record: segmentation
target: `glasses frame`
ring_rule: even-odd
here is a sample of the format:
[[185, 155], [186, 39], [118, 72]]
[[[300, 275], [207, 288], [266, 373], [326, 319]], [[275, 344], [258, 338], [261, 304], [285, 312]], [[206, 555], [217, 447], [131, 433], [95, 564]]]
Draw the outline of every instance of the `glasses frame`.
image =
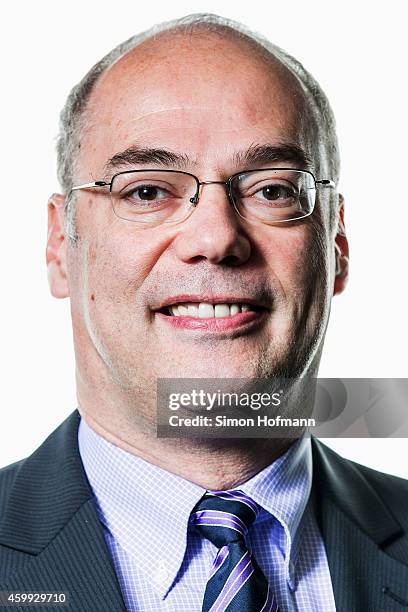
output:
[[[164, 168], [165, 169], [149, 168], [145, 169], [127, 170], [115, 173], [112, 177], [110, 181], [100, 180], [75, 186], [71, 188], [71, 192], [84, 189], [99, 187], [109, 187], [109, 192], [112, 193], [112, 187], [116, 177], [126, 174], [135, 174], [139, 172], [164, 172], [180, 174], [192, 177], [196, 183], [196, 193], [190, 200], [193, 209], [198, 205], [202, 189], [200, 188], [205, 185], [216, 184], [223, 185], [226, 189], [227, 195], [231, 204], [239, 215], [246, 220], [249, 220], [241, 214], [237, 207], [232, 190], [232, 182], [238, 177], [244, 174], [263, 171], [274, 171], [278, 170], [302, 172], [311, 176], [313, 180], [316, 192], [320, 188], [336, 188], [335, 182], [330, 179], [316, 179], [314, 175], [311, 171], [303, 169], [288, 167], [275, 167], [273, 168], [264, 168], [243, 170], [232, 175], [225, 181], [202, 181], [195, 175], [188, 172]], [[315, 200], [312, 210], [304, 216], [286, 220], [279, 220], [273, 221], [273, 224], [278, 223], [286, 223], [299, 220], [310, 216], [314, 211], [316, 200]], [[189, 214], [185, 217], [169, 223], [179, 223], [187, 219], [190, 215]], [[133, 222], [132, 220], [118, 217], [126, 221]], [[257, 220], [261, 223], [264, 222]], [[142, 222], [136, 222], [142, 224]], [[167, 222], [163, 222], [161, 225]]]

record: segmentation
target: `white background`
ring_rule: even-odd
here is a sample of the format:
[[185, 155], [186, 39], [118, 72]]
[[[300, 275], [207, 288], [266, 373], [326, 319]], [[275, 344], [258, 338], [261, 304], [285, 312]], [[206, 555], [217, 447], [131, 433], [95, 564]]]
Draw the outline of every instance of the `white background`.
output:
[[[407, 128], [406, 62], [408, 55], [404, 2], [331, 2], [323, 1], [213, 2], [156, 1], [152, 2], [71, 2], [8, 2], [2, 10], [1, 53], [1, 239], [2, 289], [1, 310], [2, 330], [0, 467], [27, 455], [76, 407], [73, 353], [68, 301], [53, 300], [48, 293], [45, 258], [47, 196], [58, 189], [55, 162], [55, 141], [58, 129], [58, 115], [71, 86], [99, 59], [117, 43], [155, 23], [194, 12], [215, 12], [242, 22], [265, 35], [302, 61], [320, 82], [329, 97], [337, 118], [342, 157], [341, 189], [346, 197], [346, 219], [351, 251], [351, 278], [345, 295], [334, 299], [320, 375], [335, 377], [407, 377], [407, 175], [408, 162], [406, 154]], [[380, 470], [408, 477], [407, 439], [380, 440], [342, 440], [325, 441], [342, 454]]]

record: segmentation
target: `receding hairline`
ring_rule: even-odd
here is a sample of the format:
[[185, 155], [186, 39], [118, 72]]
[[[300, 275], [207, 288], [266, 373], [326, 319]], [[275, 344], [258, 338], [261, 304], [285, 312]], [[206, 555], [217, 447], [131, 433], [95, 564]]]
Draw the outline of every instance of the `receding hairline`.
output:
[[199, 22], [197, 23], [188, 25], [182, 24], [176, 24], [171, 27], [145, 37], [137, 42], [125, 51], [101, 73], [101, 76], [109, 71], [115, 66], [123, 61], [134, 52], [147, 50], [151, 46], [161, 45], [167, 41], [178, 37], [182, 40], [187, 38], [193, 43], [195, 37], [200, 39], [211, 38], [219, 39], [223, 43], [228, 40], [244, 49], [246, 47], [250, 48], [254, 55], [266, 61], [271, 61], [280, 69], [294, 77], [293, 73], [290, 70], [276, 55], [254, 39], [240, 31], [235, 29], [230, 26], [205, 22]]
[[234, 45], [241, 48], [243, 52], [250, 50], [251, 54], [246, 55], [253, 63], [257, 60], [265, 62], [265, 66], [276, 73], [280, 80], [290, 84], [297, 95], [297, 100], [303, 102], [306, 108], [309, 103], [306, 93], [301, 81], [279, 57], [249, 36], [229, 26], [204, 22], [200, 22], [192, 25], [177, 24], [173, 27], [144, 38], [128, 49], [118, 57], [99, 74], [88, 94], [87, 102], [82, 110], [81, 114], [85, 114], [93, 94], [97, 95], [102, 80], [109, 79], [110, 73], [123, 63], [130, 61], [133, 54], [145, 53], [154, 55], [159, 50], [168, 42], [178, 37], [181, 39], [198, 37], [202, 40], [214, 38], [219, 40], [224, 45], [227, 39]]

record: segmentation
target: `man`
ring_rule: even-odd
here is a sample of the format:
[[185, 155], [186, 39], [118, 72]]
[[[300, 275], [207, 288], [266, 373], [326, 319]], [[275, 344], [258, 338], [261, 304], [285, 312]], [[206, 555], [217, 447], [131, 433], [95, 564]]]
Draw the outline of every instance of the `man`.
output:
[[408, 605], [408, 483], [343, 459], [315, 439], [178, 439], [156, 437], [156, 382], [158, 378], [271, 378], [282, 374], [297, 377], [317, 373], [332, 296], [344, 290], [348, 268], [348, 248], [344, 228], [343, 198], [337, 193], [338, 159], [333, 117], [326, 98], [313, 78], [292, 58], [238, 26], [213, 16], [195, 16], [157, 28], [123, 44], [101, 61], [72, 92], [63, 112], [58, 152], [60, 177], [64, 193], [50, 197], [47, 255], [51, 293], [58, 298], [70, 297], [76, 358], [78, 407], [31, 457], [1, 470], [0, 591], [66, 593], [70, 611], [162, 610], [301, 610], [338, 611], [401, 610]]

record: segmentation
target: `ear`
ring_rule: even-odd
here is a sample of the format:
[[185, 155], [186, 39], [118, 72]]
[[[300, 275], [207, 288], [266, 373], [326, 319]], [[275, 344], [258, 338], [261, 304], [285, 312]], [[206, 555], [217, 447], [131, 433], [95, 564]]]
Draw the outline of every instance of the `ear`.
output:
[[66, 268], [66, 243], [63, 229], [64, 225], [64, 215], [63, 210], [65, 197], [60, 194], [53, 194], [48, 201], [48, 235], [46, 253], [46, 259], [48, 271], [48, 277], [51, 294], [57, 298], [64, 298], [69, 296]]
[[336, 295], [342, 293], [346, 286], [349, 272], [349, 248], [344, 221], [344, 197], [339, 193], [339, 217], [338, 230], [335, 239], [335, 246], [336, 268], [333, 295]]

